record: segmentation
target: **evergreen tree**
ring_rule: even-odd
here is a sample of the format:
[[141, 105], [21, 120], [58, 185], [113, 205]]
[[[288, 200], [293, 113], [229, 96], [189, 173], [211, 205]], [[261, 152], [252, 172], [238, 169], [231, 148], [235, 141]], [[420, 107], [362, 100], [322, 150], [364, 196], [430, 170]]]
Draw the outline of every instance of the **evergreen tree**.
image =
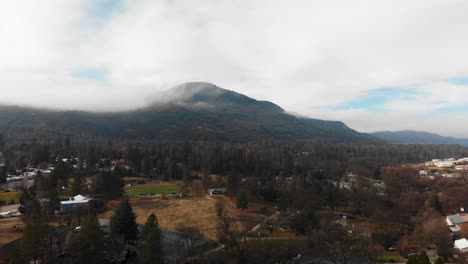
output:
[[7, 179], [7, 173], [5, 168], [0, 167], [0, 184], [5, 183], [6, 183]]
[[97, 175], [94, 178], [92, 187], [93, 193], [98, 194], [102, 194], [106, 198], [111, 198], [116, 197], [121, 195], [123, 191], [123, 182], [120, 173], [120, 169], [116, 168], [112, 173], [110, 172], [102, 171]]
[[0, 134], [0, 152], [5, 151], [5, 144], [4, 135], [2, 134]]
[[100, 229], [98, 219], [96, 215], [93, 211], [89, 210], [87, 214], [84, 218], [81, 223], [81, 229], [79, 235], [79, 247], [78, 255], [79, 263], [96, 264], [103, 263], [104, 259], [103, 254], [103, 235]]
[[442, 258], [438, 257], [435, 261], [434, 264], [444, 264], [444, 262]]
[[412, 255], [410, 256], [409, 256], [407, 261], [406, 264], [418, 264], [418, 256], [416, 255]]
[[114, 234], [122, 236], [127, 242], [132, 243], [136, 242], [138, 235], [138, 227], [136, 221], [136, 217], [128, 200], [129, 199], [125, 199], [120, 206], [115, 212], [111, 219], [110, 223], [111, 231]]
[[227, 185], [227, 189], [228, 193], [232, 196], [236, 196], [238, 194], [238, 190], [240, 182], [240, 178], [238, 174], [236, 173], [230, 173], [230, 175], [228, 175]]
[[76, 195], [81, 194], [82, 190], [82, 188], [83, 184], [81, 176], [79, 174], [75, 174], [73, 178], [72, 189], [73, 195]]
[[309, 201], [304, 208], [302, 214], [304, 215], [308, 228], [315, 228], [320, 227], [320, 224], [318, 219], [315, 214], [315, 211], [313, 207], [311, 202]]
[[44, 243], [43, 243], [47, 225], [43, 218], [41, 211], [41, 206], [37, 200], [32, 200], [30, 206], [29, 205], [28, 217], [26, 220], [26, 225], [24, 229], [23, 235], [20, 243], [22, 255], [29, 258], [35, 261], [42, 257]]
[[152, 213], [148, 218], [143, 229], [142, 234], [142, 239], [139, 249], [141, 259], [141, 263], [153, 264], [153, 263], [157, 264], [164, 263], [164, 259], [162, 247], [162, 236], [156, 216]]
[[240, 209], [247, 209], [248, 207], [248, 198], [246, 193], [244, 192], [240, 192], [237, 197], [236, 200], [236, 206]]
[[427, 254], [425, 250], [421, 250], [419, 254], [418, 255], [417, 260], [417, 264], [431, 264], [431, 263]]

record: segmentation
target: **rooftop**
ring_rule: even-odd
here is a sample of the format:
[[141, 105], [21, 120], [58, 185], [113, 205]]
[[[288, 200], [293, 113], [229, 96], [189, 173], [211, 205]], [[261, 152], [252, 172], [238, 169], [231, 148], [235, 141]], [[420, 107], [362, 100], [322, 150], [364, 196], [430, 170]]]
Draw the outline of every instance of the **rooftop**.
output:
[[468, 222], [468, 215], [464, 213], [461, 214], [449, 215], [446, 217], [454, 224], [458, 224]]

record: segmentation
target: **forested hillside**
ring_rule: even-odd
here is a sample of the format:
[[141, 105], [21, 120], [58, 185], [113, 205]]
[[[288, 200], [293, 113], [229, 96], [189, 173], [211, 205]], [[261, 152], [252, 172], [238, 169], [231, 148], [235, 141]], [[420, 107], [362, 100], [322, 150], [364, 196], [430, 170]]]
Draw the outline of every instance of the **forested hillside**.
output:
[[371, 136], [354, 131], [341, 122], [337, 121], [328, 121], [305, 118], [299, 118], [286, 113], [282, 108], [270, 102], [256, 100], [235, 92], [229, 91], [207, 83], [188, 83], [177, 87], [154, 99], [155, 103], [141, 109], [131, 111], [110, 113], [97, 113], [74, 111], [57, 111], [7, 106], [0, 107], [0, 132], [12, 142], [21, 142], [36, 140], [47, 141], [53, 139], [57, 136], [68, 136], [76, 140], [86, 141], [90, 139], [98, 140], [103, 139], [162, 141], [194, 140], [234, 142], [247, 142], [267, 140], [291, 140], [362, 143], [370, 143], [383, 142]]

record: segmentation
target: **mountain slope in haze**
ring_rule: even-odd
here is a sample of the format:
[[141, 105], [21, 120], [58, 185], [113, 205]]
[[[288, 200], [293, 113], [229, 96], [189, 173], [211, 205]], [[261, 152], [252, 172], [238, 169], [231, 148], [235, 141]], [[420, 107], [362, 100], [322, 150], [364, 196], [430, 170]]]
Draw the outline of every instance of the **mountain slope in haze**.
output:
[[75, 138], [126, 139], [169, 140], [199, 140], [239, 142], [269, 140], [316, 140], [338, 142], [349, 142], [372, 143], [381, 141], [372, 136], [354, 131], [341, 122], [335, 121], [328, 121], [295, 117], [286, 113], [282, 108], [268, 101], [259, 101], [238, 93], [220, 88], [208, 83], [187, 83], [176, 87], [162, 94], [149, 106], [138, 110], [112, 113], [96, 113], [77, 111], [59, 111], [43, 110], [15, 107], [0, 107], [0, 133], [4, 133], [8, 138], [32, 138], [43, 137], [48, 138], [58, 135], [69, 135]]
[[468, 139], [461, 138], [447, 137], [441, 136], [437, 134], [428, 132], [408, 130], [403, 131], [398, 131], [394, 132], [388, 131], [370, 133], [374, 136], [386, 140], [394, 142], [407, 143], [415, 143], [438, 144], [444, 144], [468, 146]]

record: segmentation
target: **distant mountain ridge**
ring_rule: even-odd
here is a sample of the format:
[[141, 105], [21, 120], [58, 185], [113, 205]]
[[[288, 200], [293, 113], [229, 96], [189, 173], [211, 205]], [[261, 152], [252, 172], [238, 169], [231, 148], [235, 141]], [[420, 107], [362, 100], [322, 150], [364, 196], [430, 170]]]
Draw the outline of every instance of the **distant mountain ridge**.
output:
[[305, 118], [299, 118], [288, 114], [280, 107], [273, 103], [266, 101], [259, 101], [244, 95], [232, 91], [226, 90], [209, 83], [185, 83], [163, 93], [148, 106], [139, 110], [109, 113], [97, 113], [78, 111], [59, 111], [45, 110], [17, 107], [0, 107], [0, 133], [4, 133], [8, 138], [33, 138], [41, 137], [48, 138], [54, 135], [68, 135], [81, 138], [156, 140], [196, 140], [241, 142], [271, 140], [293, 140], [362, 143], [373, 143], [382, 141], [369, 135], [352, 130], [343, 123], [338, 121], [329, 121]]
[[464, 138], [446, 137], [433, 133], [421, 131], [405, 130], [403, 131], [385, 131], [370, 133], [374, 136], [386, 140], [394, 142], [405, 143], [414, 143], [437, 144], [441, 144], [460, 145], [468, 147], [468, 138]]

